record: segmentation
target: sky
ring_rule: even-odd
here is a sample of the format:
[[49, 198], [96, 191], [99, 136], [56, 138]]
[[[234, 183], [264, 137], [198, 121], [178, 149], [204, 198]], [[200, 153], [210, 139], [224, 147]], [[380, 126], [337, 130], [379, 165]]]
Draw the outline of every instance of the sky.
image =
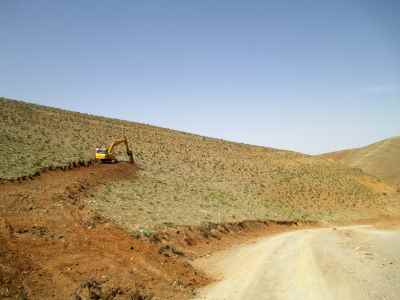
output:
[[247, 1], [225, 0], [106, 1], [0, 0], [0, 96], [61, 108], [155, 125], [233, 141], [293, 150], [313, 154], [366, 145], [375, 141], [400, 134], [400, 1], [378, 0], [305, 0]]

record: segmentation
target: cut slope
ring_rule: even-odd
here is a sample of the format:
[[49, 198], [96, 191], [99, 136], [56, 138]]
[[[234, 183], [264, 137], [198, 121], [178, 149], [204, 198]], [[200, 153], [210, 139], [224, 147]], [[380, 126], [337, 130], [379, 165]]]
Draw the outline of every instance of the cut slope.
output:
[[359, 168], [369, 174], [377, 176], [392, 183], [400, 185], [400, 136], [382, 140], [381, 141], [361, 148], [345, 150], [331, 153], [323, 154], [322, 157], [329, 158], [343, 163], [349, 166]]
[[142, 168], [137, 179], [126, 179], [103, 187], [87, 201], [102, 213], [129, 229], [139, 225], [150, 226], [167, 222], [183, 224], [198, 224], [205, 221], [221, 222], [238, 221], [245, 219], [335, 219], [344, 217], [355, 218], [385, 213], [398, 213], [393, 207], [392, 187], [378, 182], [375, 178], [366, 176], [361, 170], [353, 169], [332, 161], [293, 152], [229, 142], [136, 123], [106, 118], [2, 99], [0, 103], [0, 141], [0, 155], [8, 158], [0, 161], [0, 178], [12, 178], [33, 173], [44, 167], [67, 164], [72, 161], [93, 159], [95, 147], [126, 135], [131, 144], [138, 163]]
[[[45, 173], [35, 179], [18, 183], [0, 183], [0, 299], [154, 299], [144, 296], [154, 292], [158, 299], [186, 299], [191, 295], [193, 288], [207, 282], [206, 278], [185, 261], [174, 255], [166, 256], [161, 253], [162, 243], [150, 243], [133, 236], [105, 219], [85, 205], [85, 196], [90, 193], [95, 186], [129, 177], [136, 177], [136, 169], [131, 164], [99, 165], [65, 171], [58, 170]], [[92, 287], [94, 291], [93, 296], [86, 295]], [[181, 285], [175, 284], [178, 279]]]

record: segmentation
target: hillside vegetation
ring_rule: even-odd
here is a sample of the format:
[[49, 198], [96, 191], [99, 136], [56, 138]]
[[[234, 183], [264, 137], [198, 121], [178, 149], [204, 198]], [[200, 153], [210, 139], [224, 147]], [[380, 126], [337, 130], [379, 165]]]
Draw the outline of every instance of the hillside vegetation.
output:
[[[133, 149], [136, 160], [141, 169], [136, 177], [111, 184], [92, 192], [87, 202], [101, 213], [127, 228], [134, 228], [138, 226], [153, 226], [163, 223], [196, 224], [208, 221], [218, 222], [235, 221], [246, 219], [309, 219], [328, 220], [356, 218], [398, 213], [395, 198], [397, 194], [393, 187], [365, 174], [359, 169], [350, 168], [337, 162], [292, 152], [224, 141], [142, 124], [72, 112], [4, 99], [0, 99], [0, 153], [3, 158], [0, 162], [0, 177], [7, 179], [35, 173], [44, 167], [65, 165], [72, 161], [93, 159], [95, 147], [126, 135]], [[122, 153], [119, 158], [125, 159]]]
[[322, 157], [328, 158], [337, 161], [339, 161], [349, 166], [359, 168], [369, 174], [374, 175], [400, 186], [400, 136], [389, 138], [361, 148], [345, 150], [331, 153], [323, 154]]

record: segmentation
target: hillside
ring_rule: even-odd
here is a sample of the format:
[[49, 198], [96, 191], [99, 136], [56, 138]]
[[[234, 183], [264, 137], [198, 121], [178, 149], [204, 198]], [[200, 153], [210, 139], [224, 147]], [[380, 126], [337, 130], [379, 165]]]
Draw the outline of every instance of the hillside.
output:
[[141, 169], [136, 177], [111, 183], [92, 192], [87, 202], [100, 213], [128, 229], [169, 223], [188, 224], [199, 224], [203, 222], [224, 222], [248, 219], [309, 219], [324, 220], [351, 219], [398, 213], [394, 198], [397, 194], [393, 187], [365, 174], [361, 170], [347, 167], [340, 163], [298, 153], [224, 141], [137, 123], [89, 115], [4, 99], [0, 99], [0, 155], [7, 158], [0, 161], [0, 178], [7, 179], [32, 174], [45, 167], [65, 165], [72, 161], [93, 159], [95, 147], [126, 135], [130, 142], [138, 165]]
[[324, 154], [320, 157], [328, 158], [337, 161], [339, 161], [349, 166], [359, 168], [365, 172], [372, 175], [377, 176], [388, 181], [389, 182], [395, 184], [400, 185], [400, 136], [397, 137], [389, 138], [361, 148], [345, 150], [331, 153]]

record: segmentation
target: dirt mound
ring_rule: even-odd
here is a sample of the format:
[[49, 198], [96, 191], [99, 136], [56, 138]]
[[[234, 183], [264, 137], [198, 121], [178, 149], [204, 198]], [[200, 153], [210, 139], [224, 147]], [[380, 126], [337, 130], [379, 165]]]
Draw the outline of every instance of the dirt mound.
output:
[[400, 137], [393, 137], [361, 148], [345, 150], [321, 155], [322, 157], [341, 162], [349, 166], [359, 168], [369, 174], [377, 176], [399, 186], [400, 189]]

